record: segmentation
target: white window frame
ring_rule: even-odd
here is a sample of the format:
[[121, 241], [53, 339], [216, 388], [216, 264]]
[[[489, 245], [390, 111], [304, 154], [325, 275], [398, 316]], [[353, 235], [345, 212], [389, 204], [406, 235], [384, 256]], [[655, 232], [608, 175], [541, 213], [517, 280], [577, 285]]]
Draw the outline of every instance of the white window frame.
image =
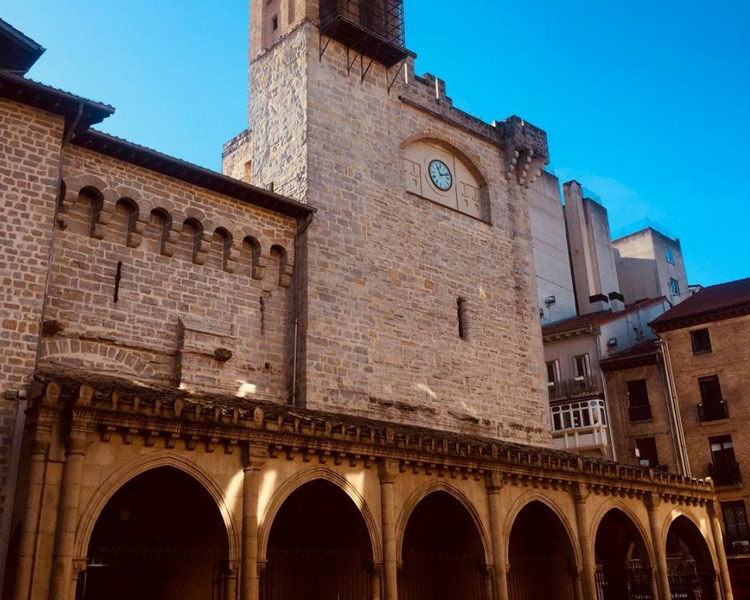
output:
[[[548, 379], [547, 386], [552, 387], [560, 382], [560, 376], [559, 359], [554, 359], [556, 360], [546, 362]], [[549, 380], [549, 368], [551, 364], [553, 368], [554, 376], [552, 381]]]
[[[575, 375], [574, 378], [577, 381], [582, 381], [591, 376], [591, 370], [590, 361], [588, 353], [584, 354], [573, 356], [573, 371]], [[579, 375], [578, 368], [578, 361], [579, 357], [583, 359], [584, 373]]]

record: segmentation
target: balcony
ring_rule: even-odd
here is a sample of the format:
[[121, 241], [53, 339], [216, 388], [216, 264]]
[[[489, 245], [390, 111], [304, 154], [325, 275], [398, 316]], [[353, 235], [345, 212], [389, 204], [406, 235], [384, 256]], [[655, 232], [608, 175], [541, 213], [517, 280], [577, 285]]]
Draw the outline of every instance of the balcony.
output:
[[600, 376], [595, 376], [580, 377], [572, 379], [564, 380], [548, 384], [549, 396], [550, 401], [577, 398], [589, 395], [602, 395], [602, 388]]
[[647, 405], [635, 406], [629, 406], [629, 420], [632, 422], [649, 420], [652, 419], [652, 414], [650, 405], [646, 404]]
[[604, 401], [599, 399], [563, 403], [551, 406], [551, 426], [553, 441], [555, 448], [563, 450], [590, 449], [603, 449], [609, 446], [605, 406]]
[[344, 44], [348, 47], [389, 67], [404, 59], [408, 54], [405, 48], [403, 0], [321, 0], [320, 11], [321, 33]]
[[726, 400], [722, 400], [717, 402], [704, 402], [697, 405], [699, 418], [700, 422], [708, 422], [726, 419], [729, 418], [728, 406]]
[[710, 476], [713, 480], [716, 486], [724, 486], [740, 484], [742, 480], [739, 464], [737, 461], [729, 461], [722, 463], [711, 463], [708, 467]]

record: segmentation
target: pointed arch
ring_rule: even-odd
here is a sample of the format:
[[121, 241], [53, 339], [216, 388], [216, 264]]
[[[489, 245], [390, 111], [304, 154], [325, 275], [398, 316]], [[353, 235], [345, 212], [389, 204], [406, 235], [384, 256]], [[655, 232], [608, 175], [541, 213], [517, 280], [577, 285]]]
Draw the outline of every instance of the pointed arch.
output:
[[172, 467], [185, 473], [202, 485], [215, 502], [225, 526], [228, 544], [228, 560], [235, 561], [240, 559], [241, 541], [241, 531], [236, 522], [235, 516], [228, 503], [222, 488], [209, 473], [180, 453], [170, 451], [156, 452], [148, 457], [140, 457], [120, 467], [97, 486], [90, 500], [81, 511], [77, 525], [74, 545], [77, 558], [82, 559], [86, 558], [91, 537], [98, 519], [106, 505], [119, 489], [139, 475], [160, 467]]
[[344, 476], [329, 468], [321, 466], [315, 466], [297, 473], [287, 479], [276, 489], [259, 519], [258, 528], [259, 560], [266, 560], [269, 540], [274, 521], [285, 501], [297, 490], [306, 484], [318, 480], [324, 480], [335, 485], [347, 495], [357, 508], [363, 519], [370, 538], [373, 560], [377, 564], [382, 563], [382, 544], [376, 521], [365, 499], [356, 487], [349, 482]]
[[411, 494], [404, 504], [397, 520], [396, 531], [397, 548], [395, 553], [399, 557], [403, 557], [403, 544], [404, 536], [409, 519], [416, 508], [427, 496], [440, 491], [447, 493], [460, 503], [467, 512], [473, 522], [481, 541], [486, 564], [493, 564], [492, 547], [490, 535], [474, 505], [464, 493], [454, 486], [444, 481], [433, 481], [421, 487]]

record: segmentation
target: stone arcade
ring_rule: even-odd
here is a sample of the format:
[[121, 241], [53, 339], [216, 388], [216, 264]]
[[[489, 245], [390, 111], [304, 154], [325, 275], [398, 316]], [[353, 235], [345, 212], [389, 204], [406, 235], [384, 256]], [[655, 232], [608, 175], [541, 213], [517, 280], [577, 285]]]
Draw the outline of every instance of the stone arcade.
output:
[[[413, 55], [405, 50], [400, 1], [265, 0], [251, 4], [250, 127], [226, 146], [223, 176], [90, 129], [114, 109], [33, 82], [14, 71], [0, 71], [0, 171], [4, 181], [0, 266], [8, 275], [0, 292], [3, 413], [23, 431], [23, 448], [2, 464], [4, 481], [18, 483], [5, 502], [10, 542], [3, 597], [16, 600], [222, 599], [521, 600], [732, 599], [712, 483], [551, 450], [527, 205], [548, 158], [545, 132], [514, 116], [491, 126], [453, 108], [442, 81], [413, 73]], [[32, 44], [16, 31], [13, 43]]]

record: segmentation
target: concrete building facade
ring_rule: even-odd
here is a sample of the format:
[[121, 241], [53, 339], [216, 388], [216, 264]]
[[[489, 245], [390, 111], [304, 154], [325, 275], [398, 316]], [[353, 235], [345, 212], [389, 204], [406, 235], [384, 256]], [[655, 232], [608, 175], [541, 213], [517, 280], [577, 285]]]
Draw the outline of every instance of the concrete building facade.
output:
[[[31, 246], [5, 267], [17, 290], [2, 301], [18, 316], [1, 325], [24, 356], [2, 355], [4, 373], [23, 365], [14, 381], [2, 381], [11, 416], [23, 415], [17, 486], [8, 526], [9, 550], [3, 597], [16, 600], [185, 599], [405, 598], [612, 600], [626, 588], [633, 597], [665, 600], [684, 592], [715, 600], [732, 598], [713, 485], [707, 481], [560, 452], [551, 448], [527, 196], [548, 158], [545, 132], [514, 116], [490, 126], [452, 107], [443, 82], [431, 76], [417, 77], [403, 41], [402, 3], [274, 0], [251, 4], [250, 131], [225, 147], [225, 170], [253, 183], [223, 176], [90, 129], [113, 109], [0, 71], [5, 170], [17, 187], [3, 202], [3, 220], [18, 227], [36, 221], [41, 235], [23, 228], [6, 234], [7, 247]], [[36, 285], [36, 302], [19, 301], [27, 281]]]
[[651, 227], [647, 227], [639, 231], [613, 240], [612, 244], [614, 248], [618, 276], [626, 302], [632, 303], [646, 298], [665, 297], [674, 305], [678, 304], [690, 295], [683, 253], [679, 239], [670, 237]]

